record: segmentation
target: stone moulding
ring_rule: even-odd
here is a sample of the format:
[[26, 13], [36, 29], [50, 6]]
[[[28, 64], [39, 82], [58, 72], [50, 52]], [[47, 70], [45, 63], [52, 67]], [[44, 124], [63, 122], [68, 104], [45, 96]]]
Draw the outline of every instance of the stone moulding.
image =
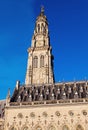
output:
[[88, 98], [86, 99], [72, 99], [68, 100], [70, 99], [66, 100], [55, 100], [41, 101], [27, 102], [12, 102], [8, 105], [11, 106], [32, 106], [45, 105], [54, 105], [55, 104], [62, 105], [66, 104], [64, 105], [68, 104], [67, 105], [71, 104], [75, 105], [73, 104], [88, 104]]

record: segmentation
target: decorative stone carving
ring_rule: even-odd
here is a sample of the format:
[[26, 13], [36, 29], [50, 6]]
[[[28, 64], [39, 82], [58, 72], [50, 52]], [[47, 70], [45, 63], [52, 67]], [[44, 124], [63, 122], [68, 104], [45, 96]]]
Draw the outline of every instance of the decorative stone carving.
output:
[[85, 110], [82, 111], [82, 112], [85, 117], [87, 115], [87, 111]]
[[35, 113], [33, 112], [31, 112], [30, 115], [30, 117], [34, 118], [35, 117]]
[[26, 126], [22, 129], [24, 130], [28, 130], [28, 127]]
[[39, 126], [37, 126], [35, 130], [41, 130], [43, 129]]
[[76, 129], [77, 130], [84, 130], [82, 126], [80, 125], [78, 125]]
[[70, 116], [73, 116], [74, 115], [73, 111], [70, 111], [68, 112]]
[[56, 111], [55, 114], [58, 118], [60, 116], [60, 112], [58, 111]]
[[56, 129], [52, 124], [49, 128], [49, 130], [56, 130]]
[[11, 130], [17, 130], [14, 126], [9, 129]]
[[43, 112], [42, 116], [43, 115], [45, 117], [49, 116], [48, 115], [47, 112]]
[[18, 115], [18, 118], [23, 118], [23, 114], [22, 113], [18, 113], [17, 117]]

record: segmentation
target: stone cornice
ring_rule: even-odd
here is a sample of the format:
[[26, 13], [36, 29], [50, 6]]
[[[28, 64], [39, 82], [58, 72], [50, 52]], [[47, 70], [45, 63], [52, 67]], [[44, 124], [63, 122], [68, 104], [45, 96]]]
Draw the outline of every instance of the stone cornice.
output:
[[40, 46], [42, 47], [38, 47], [32, 48], [34, 47], [28, 48], [28, 52], [34, 51], [47, 50], [53, 48], [50, 46]]
[[44, 101], [40, 101], [28, 102], [11, 102], [9, 106], [6, 106], [6, 108], [15, 108], [22, 107], [20, 108], [24, 107], [27, 107], [32, 106], [30, 107], [44, 106], [60, 106], [64, 105], [62, 106], [71, 105], [80, 105], [87, 104], [88, 106], [88, 98], [84, 99], [86, 98], [82, 99], [75, 99], [61, 100], [51, 100], [53, 101], [50, 100], [46, 101], [48, 100]]

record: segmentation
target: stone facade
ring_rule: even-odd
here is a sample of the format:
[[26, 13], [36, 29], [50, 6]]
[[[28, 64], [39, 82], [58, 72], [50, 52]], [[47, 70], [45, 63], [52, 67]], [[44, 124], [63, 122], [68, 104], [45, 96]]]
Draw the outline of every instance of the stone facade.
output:
[[3, 118], [4, 114], [4, 109], [6, 104], [6, 100], [1, 100], [0, 103], [0, 118]]
[[3, 130], [4, 128], [4, 116], [5, 110], [6, 100], [1, 100], [0, 103], [0, 130]]
[[13, 94], [11, 98], [10, 97], [10, 91], [8, 94], [6, 101], [5, 113], [5, 117], [4, 130], [88, 130], [88, 81], [69, 82], [63, 83], [55, 83], [54, 80], [53, 65], [53, 61], [52, 50], [50, 44], [48, 28], [48, 22], [46, 16], [44, 15], [44, 11], [42, 7], [40, 15], [37, 18], [33, 36], [32, 39], [32, 44], [30, 48], [28, 50], [28, 60], [26, 76], [24, 85], [20, 85], [20, 81], [17, 81], [15, 89]]
[[[87, 101], [83, 100], [79, 100], [61, 101], [62, 102], [57, 101], [57, 103], [53, 101], [54, 102], [35, 102], [32, 105], [24, 103], [25, 104], [16, 104], [6, 108], [5, 130], [13, 130], [12, 128], [14, 127], [14, 130], [49, 130], [88, 130], [88, 98]], [[65, 127], [67, 128], [64, 128]]]

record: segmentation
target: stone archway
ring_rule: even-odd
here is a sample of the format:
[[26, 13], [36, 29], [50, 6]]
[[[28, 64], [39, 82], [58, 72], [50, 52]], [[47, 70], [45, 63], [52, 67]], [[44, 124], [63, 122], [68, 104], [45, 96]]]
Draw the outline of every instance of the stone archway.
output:
[[82, 126], [79, 124], [78, 126], [77, 124], [76, 130], [84, 130]]

